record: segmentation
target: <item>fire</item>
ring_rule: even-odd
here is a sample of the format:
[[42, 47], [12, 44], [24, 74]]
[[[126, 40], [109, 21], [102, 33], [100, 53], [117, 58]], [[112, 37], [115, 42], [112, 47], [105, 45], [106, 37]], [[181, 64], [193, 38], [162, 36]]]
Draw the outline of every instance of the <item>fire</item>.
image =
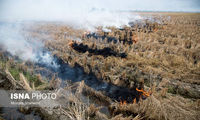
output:
[[67, 44], [71, 47], [72, 47], [72, 46], [74, 43], [75, 42], [71, 41]]
[[128, 103], [125, 101], [120, 101], [120, 105], [126, 105]]
[[[141, 90], [137, 88], [136, 87], [136, 91], [140, 92], [141, 93], [143, 94], [139, 96], [140, 101], [142, 99], [142, 95], [146, 97], [148, 97], [152, 94], [151, 89], [148, 91], [147, 92], [142, 89]], [[127, 103], [127, 101], [123, 100], [125, 101], [121, 101], [120, 99], [120, 105], [126, 105]], [[134, 98], [132, 103], [134, 104], [138, 103], [137, 102], [136, 98]]]
[[123, 105], [126, 105], [126, 101], [125, 102], [124, 100]]
[[139, 38], [135, 35], [132, 36], [132, 41], [135, 43], [137, 43], [138, 39]]
[[133, 101], [133, 104], [137, 103], [136, 102], [136, 97]]
[[143, 96], [149, 97], [151, 95], [151, 91], [150, 90], [147, 92], [142, 89], [140, 91], [137, 87], [136, 89], [137, 91], [142, 93]]
[[[121, 101], [120, 99], [120, 105], [127, 105], [127, 101]], [[133, 101], [133, 104], [137, 103], [136, 102], [136, 97]]]

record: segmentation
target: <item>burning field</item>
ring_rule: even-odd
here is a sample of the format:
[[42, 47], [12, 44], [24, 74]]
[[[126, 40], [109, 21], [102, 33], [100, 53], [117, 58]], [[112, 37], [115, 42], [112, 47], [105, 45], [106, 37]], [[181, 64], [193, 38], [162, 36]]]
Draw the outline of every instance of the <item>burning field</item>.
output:
[[[81, 9], [72, 9], [74, 4], [72, 2], [67, 8], [63, 9], [61, 5], [52, 11], [47, 7], [46, 10], [51, 13], [48, 17], [44, 17], [45, 13], [32, 11], [30, 15], [23, 11], [16, 11], [22, 14], [12, 16], [12, 12], [7, 12], [8, 18], [1, 17], [7, 15], [0, 13], [0, 99], [0, 103], [0, 120], [106, 120], [198, 120], [200, 117], [200, 13], [150, 12], [144, 12], [108, 11], [103, 9], [93, 8], [88, 12]], [[20, 91], [35, 92], [51, 91], [55, 92], [57, 99], [54, 101], [44, 101], [36, 106], [27, 105], [11, 106], [5, 106], [3, 96], [2, 90], [9, 91]], [[52, 8], [54, 2], [49, 1], [49, 4]], [[23, 6], [28, 11], [33, 10]], [[40, 5], [33, 2], [33, 6]], [[68, 9], [67, 13], [62, 11]], [[14, 96], [15, 99], [20, 96]], [[17, 21], [15, 17], [19, 17]], [[38, 16], [33, 13], [39, 14]]]
[[[13, 47], [12, 40], [1, 41], [0, 70], [1, 81], [0, 85], [2, 89], [11, 90], [56, 90], [61, 91], [66, 90], [67, 94], [63, 92], [56, 92], [60, 96], [64, 96], [65, 106], [50, 108], [35, 107], [1, 108], [1, 113], [2, 119], [11, 119], [15, 117], [18, 119], [76, 119], [80, 120], [87, 119], [103, 119], [122, 120], [153, 119], [157, 120], [170, 119], [198, 119], [200, 111], [200, 85], [200, 43], [199, 39], [200, 19], [200, 14], [184, 13], [139, 13], [144, 19], [134, 21], [129, 23], [129, 25], [118, 28], [113, 26], [104, 28], [103, 26], [97, 27], [95, 31], [89, 31], [82, 28], [78, 29], [62, 23], [44, 22], [23, 23], [20, 27], [20, 33], [25, 39], [21, 40], [21, 38], [15, 30], [10, 30], [9, 27], [13, 29], [18, 29], [18, 24], [6, 23], [2, 23], [1, 28], [7, 28], [1, 31], [2, 38], [5, 38], [4, 31], [8, 30], [11, 37], [17, 38], [22, 45], [20, 48]], [[13, 115], [8, 111], [19, 111]], [[151, 19], [147, 18], [151, 15]]]

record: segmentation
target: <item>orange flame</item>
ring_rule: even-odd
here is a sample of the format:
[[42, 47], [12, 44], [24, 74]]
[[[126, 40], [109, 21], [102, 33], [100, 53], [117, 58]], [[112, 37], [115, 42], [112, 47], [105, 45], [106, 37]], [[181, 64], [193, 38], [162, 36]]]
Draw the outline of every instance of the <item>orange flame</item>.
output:
[[72, 47], [72, 46], [74, 43], [75, 42], [71, 41], [67, 44], [71, 47]]
[[128, 103], [125, 101], [121, 101], [120, 99], [120, 105], [126, 105]]
[[151, 91], [150, 90], [147, 92], [142, 89], [140, 91], [137, 87], [136, 89], [137, 91], [142, 93], [143, 96], [149, 97], [151, 95]]
[[137, 103], [136, 102], [136, 97], [133, 101], [133, 104]]
[[123, 103], [123, 105], [126, 105], [127, 104], [125, 100]]
[[132, 36], [132, 41], [135, 43], [137, 43], [138, 39], [139, 38], [135, 35]]

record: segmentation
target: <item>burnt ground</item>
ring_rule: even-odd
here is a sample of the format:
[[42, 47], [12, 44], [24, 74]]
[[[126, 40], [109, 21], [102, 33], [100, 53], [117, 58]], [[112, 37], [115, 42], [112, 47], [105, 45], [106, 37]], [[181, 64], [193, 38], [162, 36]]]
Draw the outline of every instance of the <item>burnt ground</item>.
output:
[[[38, 25], [28, 31], [40, 40], [41, 34], [40, 30], [44, 31], [48, 31], [53, 40], [45, 42], [45, 47], [61, 60], [57, 62], [62, 66], [56, 71], [60, 74], [56, 75], [63, 80], [74, 82], [85, 81], [86, 85], [107, 96], [113, 99], [113, 103], [108, 105], [113, 117], [118, 117], [119, 114], [123, 114], [122, 118], [130, 117], [132, 118], [140, 116], [144, 119], [198, 119], [199, 117], [199, 85], [199, 75], [200, 65], [199, 60], [200, 54], [199, 35], [199, 14], [183, 14], [164, 14], [162, 18], [154, 14], [152, 14], [158, 22], [154, 21], [147, 21], [139, 22], [128, 27], [127, 26], [121, 29], [115, 28], [110, 28], [111, 32], [106, 33], [100, 29], [96, 34], [90, 33], [85, 35], [83, 30], [77, 30], [66, 26], [50, 24], [52, 25]], [[151, 94], [147, 97], [138, 92], [136, 89], [147, 91], [151, 89]], [[77, 42], [71, 38], [66, 38], [65, 34], [81, 39], [81, 41]], [[137, 98], [137, 102], [134, 104], [134, 98]], [[171, 19], [167, 19], [169, 15]], [[143, 97], [146, 99], [139, 99]]]

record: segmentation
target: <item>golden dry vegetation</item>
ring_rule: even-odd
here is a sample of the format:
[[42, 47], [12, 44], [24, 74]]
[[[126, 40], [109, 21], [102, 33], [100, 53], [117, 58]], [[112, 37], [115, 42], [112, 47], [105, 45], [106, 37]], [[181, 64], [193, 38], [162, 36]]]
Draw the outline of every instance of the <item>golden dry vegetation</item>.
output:
[[[40, 23], [36, 24], [30, 29], [28, 29], [32, 36], [44, 40], [46, 48], [59, 58], [73, 67], [77, 64], [83, 68], [86, 73], [94, 73], [97, 78], [105, 82], [132, 90], [138, 92], [139, 97], [136, 100], [132, 98], [131, 102], [125, 99], [110, 102], [109, 96], [105, 96], [100, 92], [95, 93], [92, 89], [94, 95], [98, 96], [105, 97], [109, 104], [107, 104], [112, 117], [106, 117], [96, 109], [95, 114], [101, 114], [102, 119], [125, 120], [134, 120], [145, 119], [160, 120], [167, 119], [165, 120], [179, 119], [196, 120], [200, 118], [200, 46], [200, 14], [194, 13], [138, 13], [145, 17], [151, 16], [152, 19], [144, 19], [144, 20], [131, 23], [131, 27], [125, 26], [122, 28], [108, 27], [112, 32], [104, 32], [100, 26], [95, 33], [86, 31], [82, 29], [76, 29], [67, 25], [52, 23]], [[72, 113], [68, 112], [67, 115], [73, 119], [75, 119]], [[81, 115], [85, 117], [85, 113], [80, 113]], [[74, 104], [74, 108], [76, 108], [78, 104]], [[94, 107], [90, 105], [90, 109], [94, 109]], [[83, 107], [78, 107], [76, 110]], [[71, 111], [75, 110], [70, 108]]]

